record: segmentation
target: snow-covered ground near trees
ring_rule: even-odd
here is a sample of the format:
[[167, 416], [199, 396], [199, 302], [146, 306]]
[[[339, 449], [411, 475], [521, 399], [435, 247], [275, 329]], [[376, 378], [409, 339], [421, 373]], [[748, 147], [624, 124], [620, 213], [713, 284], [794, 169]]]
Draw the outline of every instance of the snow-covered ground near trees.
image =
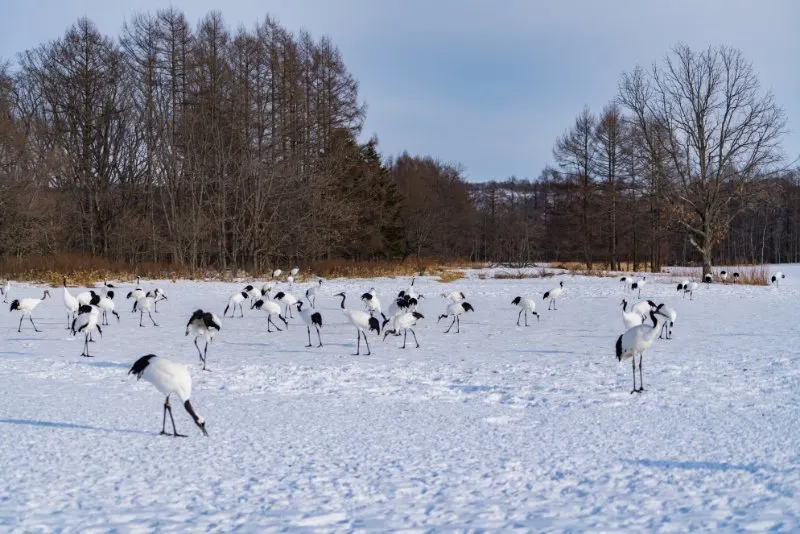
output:
[[[333, 294], [348, 290], [348, 307], [361, 307], [357, 297], [374, 285], [384, 303], [409, 284], [407, 279], [327, 280], [317, 301], [323, 317], [323, 349], [305, 348], [307, 333], [296, 314], [287, 331], [267, 334], [264, 314], [245, 309], [245, 318], [224, 319], [221, 332], [209, 349], [209, 372], [202, 372], [192, 340], [183, 335], [188, 316], [198, 307], [221, 313], [230, 295], [245, 285], [213, 282], [146, 282], [147, 287], [161, 286], [169, 298], [154, 316], [160, 326], [141, 328], [119, 289], [116, 301], [123, 321], [109, 325], [90, 347], [96, 358], [80, 358], [83, 340], [68, 335], [60, 287], [33, 314], [41, 333], [34, 333], [26, 320], [17, 334], [19, 316], [5, 308], [0, 319], [0, 531], [271, 531], [502, 530], [516, 527], [531, 530], [674, 531], [722, 529], [792, 531], [800, 528], [800, 266], [779, 266], [787, 276], [777, 288], [701, 284], [692, 301], [681, 297], [670, 278], [652, 279], [641, 295], [678, 309], [673, 341], [657, 340], [644, 358], [644, 394], [631, 396], [631, 362], [618, 363], [613, 349], [622, 330], [620, 299], [636, 302], [616, 279], [564, 275], [545, 279], [494, 280], [470, 270], [468, 278], [445, 285], [426, 277], [417, 279], [424, 319], [416, 330], [422, 348], [400, 349], [398, 338], [369, 335], [373, 355], [354, 356], [356, 331], [346, 324]], [[203, 437], [179, 403], [173, 402], [177, 428], [190, 436], [183, 439], [159, 436], [163, 398], [151, 385], [126, 373], [133, 361], [149, 352], [187, 363], [194, 379], [193, 405], [207, 421], [208, 438]], [[461, 289], [476, 311], [462, 318], [460, 334], [443, 334], [450, 321], [436, 322], [446, 305], [438, 293]], [[535, 297], [542, 321], [516, 327], [518, 309], [509, 303], [517, 294]], [[563, 279], [567, 291], [550, 312], [541, 294]], [[10, 298], [40, 296], [41, 288], [15, 283]]]

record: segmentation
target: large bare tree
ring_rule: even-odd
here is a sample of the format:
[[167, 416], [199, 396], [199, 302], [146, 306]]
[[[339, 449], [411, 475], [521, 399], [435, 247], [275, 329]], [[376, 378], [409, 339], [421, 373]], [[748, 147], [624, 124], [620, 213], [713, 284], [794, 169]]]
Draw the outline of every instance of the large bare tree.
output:
[[672, 190], [665, 190], [674, 200], [675, 220], [687, 231], [689, 242], [702, 255], [704, 275], [711, 272], [713, 247], [724, 239], [731, 222], [739, 212], [734, 206], [743, 206], [756, 190], [760, 180], [774, 173], [782, 159], [781, 140], [786, 122], [783, 110], [775, 103], [771, 92], [762, 90], [753, 67], [738, 49], [720, 46], [697, 52], [680, 43], [660, 64], [654, 64], [649, 71], [639, 68], [623, 75], [620, 87], [620, 101], [631, 113], [658, 173], [672, 184]]

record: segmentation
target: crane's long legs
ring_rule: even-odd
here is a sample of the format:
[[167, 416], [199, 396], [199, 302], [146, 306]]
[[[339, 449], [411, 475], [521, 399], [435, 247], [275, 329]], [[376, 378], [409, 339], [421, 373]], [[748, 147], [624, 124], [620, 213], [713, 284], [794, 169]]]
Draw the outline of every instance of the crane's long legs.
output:
[[643, 354], [640, 354], [639, 367], [640, 383], [639, 390], [637, 391], [641, 392], [645, 391], [643, 385], [642, 370], [642, 366]]
[[525, 311], [524, 318], [524, 322], [526, 327], [530, 326], [528, 324], [527, 318], [528, 314], [527, 310], [523, 310]]
[[270, 324], [275, 327], [277, 331], [283, 331], [271, 320], [271, 316], [272, 315], [268, 316], [268, 332], [272, 332], [269, 328]]
[[361, 331], [357, 329], [357, 351], [355, 355], [359, 355], [360, 353], [360, 345]]
[[415, 333], [413, 329], [409, 329], [411, 332], [414, 338], [415, 344], [416, 344], [416, 348], [420, 348], [420, 346], [417, 340]]
[[457, 328], [456, 333], [460, 333], [460, 316], [458, 315], [456, 315], [456, 324]]
[[404, 349], [405, 349], [406, 345], [407, 329], [405, 329], [403, 335], [403, 344], [401, 348]]
[[203, 354], [203, 366], [202, 370], [206, 371], [210, 371], [210, 370], [206, 368], [207, 355], [208, 341], [206, 341]]
[[452, 327], [456, 322], [457, 317], [456, 315], [451, 323], [451, 324], [445, 332], [445, 333], [449, 333]]
[[370, 349], [366, 333], [363, 333], [364, 339], [365, 339], [365, 343], [367, 347], [367, 351], [368, 351], [366, 355], [368, 356], [371, 355], [371, 349]]
[[522, 314], [524, 310], [520, 310], [519, 314], [518, 315], [518, 319], [516, 325], [519, 326], [520, 326], [520, 319]]
[[205, 368], [205, 364], [204, 357], [201, 351], [197, 342], [198, 337], [195, 337], [194, 342], [195, 345], [197, 349], [199, 357], [201, 362], [203, 362]]
[[316, 331], [317, 331], [319, 344], [318, 347], [322, 347], [323, 345], [321, 340], [321, 336], [320, 332], [319, 327], [315, 325]]
[[[167, 396], [165, 400], [164, 409], [164, 414], [162, 424], [162, 428], [161, 435], [171, 435], [175, 437], [188, 437], [185, 435], [179, 434], [176, 429], [172, 412], [171, 407], [169, 403], [169, 396]], [[167, 411], [169, 414], [173, 428], [173, 434], [168, 434], [165, 430], [165, 425]]]
[[633, 382], [633, 388], [630, 393], [632, 394], [637, 391], [636, 387], [635, 378], [636, 377], [635, 354], [633, 355], [632, 362]]
[[24, 318], [24, 316], [21, 316], [18, 328], [18, 332], [21, 332], [21, 325]]
[[30, 321], [33, 326], [33, 327], [36, 332], [41, 332], [36, 326], [32, 319], [32, 316], [30, 315], [28, 316]]
[[310, 325], [307, 325], [308, 341], [308, 345], [307, 343], [306, 348], [312, 347], [310, 332]]
[[71, 323], [70, 316], [70, 312], [68, 312], [67, 315], [67, 330], [71, 330]]
[[88, 335], [85, 335], [84, 347], [83, 352], [81, 355], [83, 357], [93, 357], [89, 354]]

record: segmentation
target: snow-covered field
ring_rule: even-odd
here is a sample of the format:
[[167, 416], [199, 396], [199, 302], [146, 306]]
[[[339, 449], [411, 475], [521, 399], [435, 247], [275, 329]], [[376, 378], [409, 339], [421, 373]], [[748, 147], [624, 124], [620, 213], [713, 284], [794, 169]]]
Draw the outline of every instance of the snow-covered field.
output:
[[[209, 372], [202, 372], [191, 338], [183, 337], [186, 320], [198, 306], [221, 314], [228, 297], [244, 284], [147, 282], [164, 288], [170, 300], [159, 304], [158, 327], [140, 328], [121, 290], [116, 300], [123, 322], [113, 322], [91, 347], [95, 359], [80, 358], [83, 340], [69, 336], [60, 288], [33, 313], [41, 333], [33, 333], [27, 320], [17, 334], [18, 314], [2, 311], [0, 324], [0, 531], [269, 531], [506, 530], [684, 531], [717, 529], [790, 531], [800, 529], [800, 299], [800, 266], [780, 266], [787, 275], [779, 287], [701, 286], [692, 302], [682, 298], [666, 280], [646, 286], [643, 296], [675, 306], [679, 314], [671, 341], [657, 340], [644, 359], [644, 394], [631, 396], [631, 362], [617, 363], [613, 344], [623, 330], [619, 304], [625, 292], [617, 279], [566, 276], [547, 279], [481, 280], [471, 271], [469, 279], [444, 285], [427, 278], [417, 279], [424, 319], [416, 330], [422, 348], [400, 350], [398, 338], [370, 335], [372, 356], [355, 356], [355, 330], [345, 323], [333, 294], [346, 289], [349, 307], [361, 306], [356, 297], [374, 285], [385, 305], [409, 280], [327, 281], [317, 302], [324, 322], [322, 349], [306, 349], [307, 333], [296, 314], [287, 331], [267, 334], [264, 314], [245, 309], [245, 319], [224, 319], [222, 331], [209, 348]], [[209, 437], [204, 438], [178, 402], [173, 402], [177, 428], [190, 436], [184, 439], [159, 436], [163, 398], [151, 385], [126, 373], [133, 361], [150, 352], [189, 364], [194, 380], [193, 405], [206, 420]], [[450, 321], [435, 322], [446, 306], [438, 293], [461, 289], [476, 311], [461, 320], [461, 334], [443, 334]], [[517, 309], [509, 303], [517, 294], [535, 297], [542, 322], [516, 328]], [[553, 312], [540, 295], [563, 279], [567, 292]], [[41, 288], [15, 284], [10, 298], [39, 297]]]

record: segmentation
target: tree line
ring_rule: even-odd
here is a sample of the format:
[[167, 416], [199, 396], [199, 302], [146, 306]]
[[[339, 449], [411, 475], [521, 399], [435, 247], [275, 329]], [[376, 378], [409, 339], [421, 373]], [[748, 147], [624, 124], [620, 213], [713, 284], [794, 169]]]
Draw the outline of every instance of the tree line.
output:
[[382, 157], [377, 138], [359, 141], [367, 109], [359, 94], [358, 83], [331, 39], [290, 33], [268, 15], [251, 29], [230, 30], [219, 12], [210, 12], [193, 28], [179, 10], [171, 8], [132, 17], [115, 37], [103, 36], [89, 19], [81, 18], [60, 37], [19, 54], [14, 62], [0, 63], [0, 257], [75, 252], [130, 262], [165, 262], [190, 268], [244, 268], [262, 272], [272, 265], [333, 258], [398, 259], [409, 257], [445, 257], [520, 264], [551, 260], [653, 267], [668, 263], [727, 261], [800, 261], [800, 175], [784, 167], [780, 145], [786, 119], [769, 92], [762, 91], [753, 70], [739, 51], [719, 46], [697, 53], [681, 45], [649, 71], [638, 67], [622, 77], [619, 95], [597, 115], [585, 108], [553, 147], [554, 164], [534, 179], [467, 184], [461, 165], [403, 153], [395, 157]]

